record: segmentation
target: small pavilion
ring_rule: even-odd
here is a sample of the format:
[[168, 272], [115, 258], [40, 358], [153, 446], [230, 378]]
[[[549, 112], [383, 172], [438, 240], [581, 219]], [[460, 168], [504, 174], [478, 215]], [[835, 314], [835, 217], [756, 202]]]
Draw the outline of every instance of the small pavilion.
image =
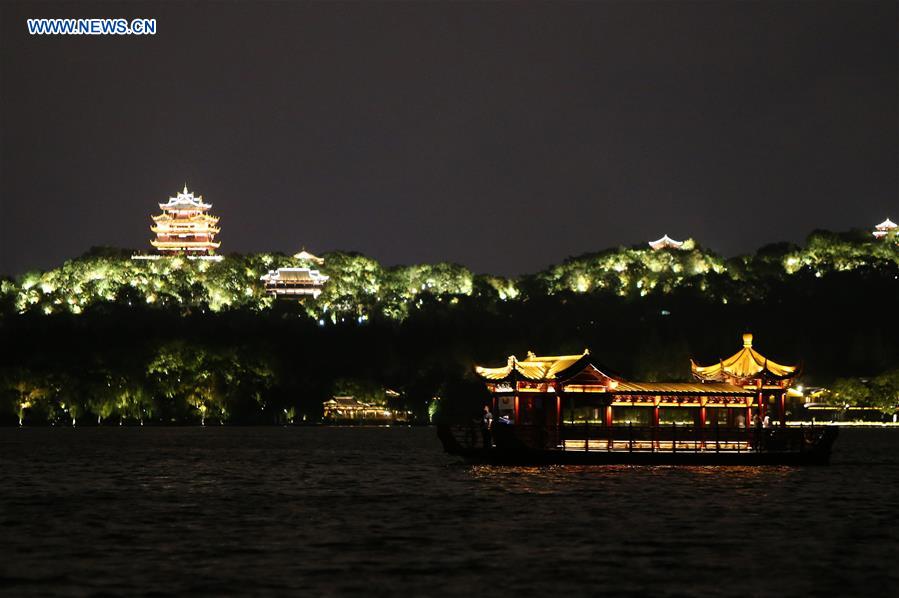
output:
[[264, 283], [265, 292], [278, 298], [284, 298], [301, 299], [305, 297], [311, 297], [315, 300], [321, 293], [324, 285], [329, 279], [328, 275], [323, 275], [319, 271], [306, 268], [280, 268], [270, 271], [259, 279]]
[[872, 234], [876, 239], [884, 238], [890, 235], [891, 233], [895, 235], [899, 229], [899, 226], [888, 218], [881, 223], [875, 226], [875, 229]]
[[747, 333], [742, 336], [743, 344], [742, 349], [727, 359], [721, 359], [718, 363], [706, 366], [700, 366], [691, 359], [691, 370], [694, 377], [702, 383], [726, 383], [749, 390], [755, 390], [760, 418], [764, 418], [769, 402], [774, 402], [781, 425], [786, 425], [786, 397], [788, 389], [800, 373], [799, 365], [783, 365], [773, 361], [762, 355], [752, 345], [754, 335]]
[[659, 239], [647, 243], [653, 250], [672, 249], [680, 249], [684, 246], [684, 241], [677, 241], [671, 238], [666, 233]]
[[309, 252], [303, 247], [300, 252], [296, 253], [293, 257], [300, 260], [312, 263], [319, 266], [323, 265], [325, 260], [322, 258]]

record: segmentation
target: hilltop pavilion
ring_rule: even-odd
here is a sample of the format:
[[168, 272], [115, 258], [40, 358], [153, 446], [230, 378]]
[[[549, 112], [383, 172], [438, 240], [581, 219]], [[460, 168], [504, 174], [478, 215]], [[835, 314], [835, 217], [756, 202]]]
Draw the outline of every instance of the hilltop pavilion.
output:
[[881, 223], [875, 226], [875, 231], [872, 233], [875, 238], [882, 238], [886, 237], [892, 233], [895, 234], [899, 228], [899, 226], [888, 218]]
[[296, 253], [293, 257], [297, 259], [313, 263], [320, 266], [324, 264], [324, 259], [309, 252], [303, 247], [300, 252]]
[[662, 238], [647, 243], [653, 250], [672, 249], [680, 249], [684, 246], [684, 241], [677, 241], [671, 238], [665, 233]]
[[296, 298], [301, 299], [307, 297], [317, 298], [321, 294], [324, 284], [329, 280], [328, 276], [322, 274], [317, 270], [306, 268], [279, 268], [275, 270], [271, 270], [260, 279], [264, 284], [266, 292], [278, 298]]

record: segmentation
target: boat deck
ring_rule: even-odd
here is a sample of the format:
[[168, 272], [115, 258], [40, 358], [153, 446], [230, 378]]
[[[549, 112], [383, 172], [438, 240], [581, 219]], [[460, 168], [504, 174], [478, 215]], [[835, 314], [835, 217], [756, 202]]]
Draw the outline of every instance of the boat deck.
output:
[[555, 447], [557, 450], [572, 451], [641, 452], [731, 452], [738, 453], [751, 451], [752, 447], [749, 441], [733, 440], [707, 441], [685, 440], [672, 441], [668, 440], [653, 441], [639, 440], [630, 441], [626, 440], [583, 440], [567, 439]]

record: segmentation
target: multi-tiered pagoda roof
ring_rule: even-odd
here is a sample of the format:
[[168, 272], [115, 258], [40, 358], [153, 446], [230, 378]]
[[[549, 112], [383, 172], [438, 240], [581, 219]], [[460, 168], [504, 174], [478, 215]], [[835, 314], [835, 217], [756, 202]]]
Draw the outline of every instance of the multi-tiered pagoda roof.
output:
[[150, 242], [159, 252], [167, 253], [212, 254], [221, 244], [213, 238], [219, 233], [218, 218], [207, 213], [213, 204], [204, 203], [202, 196], [197, 196], [189, 192], [186, 183], [184, 189], [174, 197], [170, 197], [168, 202], [158, 204], [163, 213], [151, 217], [154, 223], [151, 227], [151, 231], [156, 234], [156, 238]]

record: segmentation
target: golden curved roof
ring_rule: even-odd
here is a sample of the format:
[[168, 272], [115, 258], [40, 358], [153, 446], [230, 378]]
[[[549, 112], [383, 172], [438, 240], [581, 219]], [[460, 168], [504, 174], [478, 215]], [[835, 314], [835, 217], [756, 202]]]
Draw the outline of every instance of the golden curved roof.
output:
[[633, 394], [664, 395], [676, 394], [707, 395], [730, 395], [753, 396], [753, 392], [732, 384], [720, 382], [711, 382], [707, 383], [697, 382], [633, 382], [623, 381], [618, 383], [610, 392], [621, 395]]
[[767, 371], [776, 377], [783, 378], [797, 374], [798, 366], [783, 365], [768, 359], [752, 348], [752, 334], [747, 333], [743, 335], [743, 348], [734, 355], [715, 364], [707, 366], [700, 366], [691, 359], [691, 371], [699, 379], [712, 381], [721, 379], [726, 376], [737, 378], [752, 378], [763, 372]]
[[590, 353], [586, 349], [582, 354], [557, 356], [537, 356], [532, 352], [528, 352], [527, 357], [519, 361], [514, 355], [508, 357], [506, 366], [497, 368], [490, 368], [479, 366], [475, 367], [476, 372], [482, 377], [488, 380], [502, 380], [508, 377], [513, 371], [530, 380], [543, 380], [550, 379], [569, 368], [582, 358]]

